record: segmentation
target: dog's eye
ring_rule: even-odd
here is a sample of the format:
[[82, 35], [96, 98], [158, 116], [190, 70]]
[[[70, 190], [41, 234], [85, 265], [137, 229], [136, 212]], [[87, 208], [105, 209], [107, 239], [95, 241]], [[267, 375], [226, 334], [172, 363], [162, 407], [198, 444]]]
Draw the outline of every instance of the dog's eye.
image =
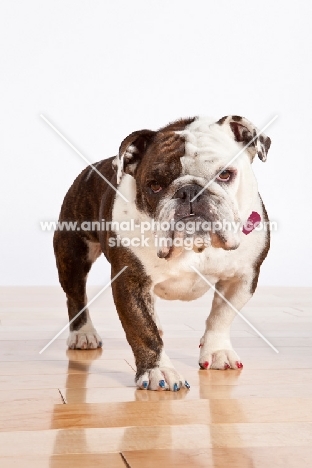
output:
[[154, 182], [150, 184], [150, 187], [153, 192], [156, 193], [160, 192], [162, 190], [162, 186], [158, 183], [156, 182]]
[[232, 175], [231, 171], [227, 170], [222, 171], [218, 176], [217, 179], [218, 180], [225, 182], [230, 180], [231, 179], [231, 175]]

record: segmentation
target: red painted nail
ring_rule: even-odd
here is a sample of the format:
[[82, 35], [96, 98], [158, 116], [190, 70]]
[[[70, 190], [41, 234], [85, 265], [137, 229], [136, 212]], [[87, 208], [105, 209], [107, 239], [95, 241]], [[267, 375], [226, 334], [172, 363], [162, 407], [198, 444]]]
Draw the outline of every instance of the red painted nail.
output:
[[206, 362], [203, 363], [203, 366], [206, 368], [208, 368], [209, 364], [210, 363], [206, 361]]
[[243, 364], [242, 363], [237, 361], [236, 364], [237, 368], [240, 368], [238, 369], [243, 368]]
[[200, 348], [204, 345], [201, 344], [199, 344], [199, 348]]
[[224, 370], [230, 369], [230, 365], [227, 363], [225, 363], [224, 368]]

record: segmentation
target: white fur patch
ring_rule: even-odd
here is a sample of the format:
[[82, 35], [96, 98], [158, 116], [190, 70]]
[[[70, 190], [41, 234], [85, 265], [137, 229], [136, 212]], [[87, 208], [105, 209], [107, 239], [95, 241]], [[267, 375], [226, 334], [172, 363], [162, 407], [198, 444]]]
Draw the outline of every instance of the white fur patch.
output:
[[102, 340], [96, 331], [89, 316], [89, 314], [87, 311], [87, 322], [77, 331], [71, 331], [67, 340], [67, 344], [69, 349], [95, 349], [102, 346]]
[[128, 162], [133, 158], [133, 154], [135, 154], [138, 152], [137, 148], [133, 145], [129, 145], [131, 146], [128, 146], [125, 152], [120, 155], [116, 156], [115, 162], [117, 169], [117, 185], [119, 185], [123, 176], [124, 172], [124, 162], [125, 158]]
[[[209, 183], [220, 170], [224, 168], [231, 161], [230, 167], [238, 170], [238, 176], [234, 182], [228, 188], [229, 193], [236, 201], [241, 219], [247, 219], [257, 201], [259, 200], [257, 183], [251, 167], [250, 160], [247, 150], [241, 153], [241, 147], [227, 131], [227, 129], [217, 124], [209, 118], [202, 117], [192, 122], [183, 132], [177, 132], [185, 137], [185, 156], [181, 157], [182, 171], [182, 175], [190, 175], [203, 178]], [[219, 185], [215, 180], [210, 186], [213, 191], [221, 189]]]
[[[210, 331], [206, 331], [200, 342], [201, 343], [199, 363], [202, 368], [213, 369], [225, 369], [226, 367], [237, 368], [236, 363], [241, 361], [239, 357], [234, 350], [231, 343], [229, 335], [229, 326], [227, 322], [224, 326], [224, 329], [222, 333], [211, 330]], [[218, 322], [219, 328], [222, 327], [222, 320]]]

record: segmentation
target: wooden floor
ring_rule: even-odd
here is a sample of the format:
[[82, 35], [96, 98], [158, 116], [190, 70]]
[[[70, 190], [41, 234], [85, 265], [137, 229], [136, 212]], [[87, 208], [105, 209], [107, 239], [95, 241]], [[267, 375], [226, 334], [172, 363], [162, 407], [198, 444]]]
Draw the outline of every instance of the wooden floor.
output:
[[[198, 346], [211, 300], [210, 294], [194, 303], [167, 302], [158, 301], [157, 308], [165, 332], [164, 339], [167, 351], [178, 369], [191, 385], [190, 391], [170, 392], [154, 392], [136, 389], [134, 385], [134, 360], [118, 319], [109, 291], [105, 291], [91, 306], [91, 315], [104, 343], [103, 350], [66, 351], [67, 330], [43, 354], [38, 353], [67, 322], [64, 294], [60, 288], [1, 288], [0, 337], [0, 468], [46, 468], [79, 467], [138, 468], [198, 467], [239, 468], [312, 467], [312, 288], [260, 288], [244, 310], [244, 315], [280, 350], [278, 355], [237, 316], [232, 331], [233, 343], [244, 364], [244, 370], [206, 371], [198, 369]], [[99, 291], [101, 287], [89, 289], [89, 300]]]

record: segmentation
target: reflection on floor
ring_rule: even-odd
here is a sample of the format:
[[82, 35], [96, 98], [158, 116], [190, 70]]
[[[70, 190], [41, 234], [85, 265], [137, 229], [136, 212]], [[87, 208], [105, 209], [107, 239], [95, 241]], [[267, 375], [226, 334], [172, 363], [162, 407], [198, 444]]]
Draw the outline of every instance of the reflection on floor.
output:
[[[38, 353], [67, 322], [64, 296], [60, 288], [22, 288], [2, 288], [0, 320], [0, 467], [6, 468], [18, 466], [22, 468], [105, 467], [113, 468], [206, 467], [230, 468], [270, 467], [311, 467], [312, 456], [312, 290], [307, 288], [260, 288], [242, 312], [279, 350], [278, 355], [237, 316], [232, 331], [233, 343], [244, 364], [243, 371], [204, 371], [198, 369], [198, 346], [211, 300], [210, 294], [193, 303], [157, 301], [157, 308], [165, 332], [164, 339], [167, 352], [178, 369], [191, 384], [191, 390], [174, 393], [137, 390], [134, 385], [134, 361], [108, 290], [91, 306], [91, 315], [104, 343], [103, 350], [66, 351], [66, 331], [43, 354]], [[95, 295], [100, 288], [89, 288], [89, 298]]]

